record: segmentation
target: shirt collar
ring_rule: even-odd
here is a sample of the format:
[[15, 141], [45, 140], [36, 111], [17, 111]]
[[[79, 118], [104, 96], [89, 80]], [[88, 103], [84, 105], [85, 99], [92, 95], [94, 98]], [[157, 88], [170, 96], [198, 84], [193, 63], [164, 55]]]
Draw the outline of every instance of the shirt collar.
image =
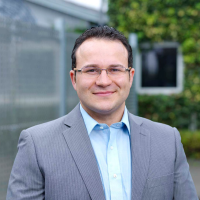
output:
[[128, 111], [125, 105], [124, 113], [121, 121], [122, 122], [126, 125], [126, 126], [128, 130], [128, 131], [130, 135], [130, 126], [128, 116]]
[[82, 108], [81, 104], [80, 103], [80, 111], [82, 115], [84, 122], [85, 123], [88, 134], [90, 134], [94, 127], [98, 124], [100, 124], [95, 120]]
[[[90, 134], [94, 127], [98, 124], [100, 124], [95, 120], [85, 111], [81, 105], [80, 103], [80, 111], [82, 115], [84, 122], [85, 123], [88, 134]], [[130, 135], [130, 126], [128, 118], [128, 112], [126, 106], [125, 107], [124, 112], [121, 122], [125, 124], [128, 130], [128, 131]]]

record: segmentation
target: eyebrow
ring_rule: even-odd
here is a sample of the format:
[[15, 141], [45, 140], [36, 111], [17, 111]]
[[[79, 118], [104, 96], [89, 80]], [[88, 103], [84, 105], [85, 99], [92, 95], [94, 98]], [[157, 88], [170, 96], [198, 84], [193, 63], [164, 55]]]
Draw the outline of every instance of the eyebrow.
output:
[[[112, 64], [107, 67], [120, 67], [118, 66], [122, 67], [125, 67], [126, 69], [126, 67], [120, 64]], [[88, 67], [98, 67], [98, 68], [100, 67], [96, 64], [88, 64], [90, 65], [86, 65], [81, 68]]]

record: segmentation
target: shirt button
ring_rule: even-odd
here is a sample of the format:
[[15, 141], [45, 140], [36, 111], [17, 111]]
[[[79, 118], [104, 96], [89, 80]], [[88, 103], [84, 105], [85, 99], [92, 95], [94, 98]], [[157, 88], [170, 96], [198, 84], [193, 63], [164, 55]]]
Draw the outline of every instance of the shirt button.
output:
[[117, 178], [117, 175], [115, 174], [112, 176], [115, 178]]
[[100, 129], [103, 129], [102, 125], [101, 127], [100, 125]]
[[113, 150], [113, 146], [111, 146], [110, 149]]

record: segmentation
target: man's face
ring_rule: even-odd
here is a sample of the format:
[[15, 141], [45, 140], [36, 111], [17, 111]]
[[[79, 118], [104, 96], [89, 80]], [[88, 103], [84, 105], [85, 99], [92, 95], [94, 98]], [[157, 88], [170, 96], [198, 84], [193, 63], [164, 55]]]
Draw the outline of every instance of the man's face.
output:
[[[123, 110], [125, 105], [125, 100], [127, 99], [132, 84], [134, 73], [134, 69], [131, 69], [130, 76], [128, 71], [124, 72], [121, 76], [117, 77], [113, 77], [108, 74], [108, 76], [104, 69], [98, 77], [89, 78], [83, 73], [77, 72], [75, 78], [75, 72], [71, 69], [70, 74], [71, 79], [74, 89], [76, 90], [82, 106], [90, 115], [95, 114], [103, 115], [106, 114], [112, 114], [117, 113], [118, 110]], [[127, 50], [121, 42], [117, 40], [111, 41], [111, 40], [91, 38], [83, 42], [77, 50], [76, 55], [76, 68], [79, 69], [83, 68], [85, 66], [92, 65], [100, 68], [105, 69], [113, 65], [121, 65], [128, 69], [128, 54]]]

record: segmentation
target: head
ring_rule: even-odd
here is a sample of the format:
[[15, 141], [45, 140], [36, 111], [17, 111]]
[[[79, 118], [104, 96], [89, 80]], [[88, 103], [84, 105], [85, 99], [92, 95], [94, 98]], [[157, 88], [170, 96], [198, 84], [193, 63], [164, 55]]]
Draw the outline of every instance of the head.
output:
[[112, 27], [106, 26], [100, 26], [96, 27], [93, 27], [85, 31], [82, 35], [77, 38], [71, 55], [72, 63], [72, 71], [75, 67], [76, 69], [76, 54], [77, 50], [82, 43], [88, 39], [93, 38], [109, 40], [113, 40], [111, 41], [117, 40], [121, 42], [127, 50], [128, 54], [128, 67], [132, 67], [133, 59], [132, 53], [132, 49], [128, 42], [128, 41], [124, 35]]
[[[70, 72], [70, 76], [74, 89], [76, 90], [82, 106], [92, 117], [98, 121], [94, 116], [102, 117], [115, 116], [119, 116], [123, 114], [126, 98], [127, 100], [132, 83], [134, 74], [134, 70], [132, 67], [132, 50], [125, 37], [113, 28], [105, 26], [103, 27], [98, 27], [88, 30], [77, 39], [72, 54], [72, 69]], [[101, 72], [93, 75], [96, 71]], [[121, 71], [117, 69], [124, 69]]]

